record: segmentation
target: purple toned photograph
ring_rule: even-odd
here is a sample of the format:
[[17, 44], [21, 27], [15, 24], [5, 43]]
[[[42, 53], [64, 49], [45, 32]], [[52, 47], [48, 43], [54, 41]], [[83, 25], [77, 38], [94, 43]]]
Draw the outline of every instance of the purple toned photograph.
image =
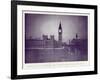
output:
[[25, 63], [38, 63], [55, 62], [62, 62], [79, 61], [88, 61], [88, 16], [76, 15], [64, 15], [46, 14], [41, 14], [25, 13]]

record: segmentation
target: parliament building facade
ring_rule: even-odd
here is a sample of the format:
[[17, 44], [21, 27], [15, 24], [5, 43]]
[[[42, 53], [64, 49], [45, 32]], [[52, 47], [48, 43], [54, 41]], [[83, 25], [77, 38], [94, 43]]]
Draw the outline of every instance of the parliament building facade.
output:
[[54, 35], [50, 35], [50, 38], [48, 38], [48, 35], [42, 35], [42, 39], [33, 39], [29, 38], [31, 39], [26, 39], [25, 42], [26, 49], [27, 47], [30, 48], [58, 48], [63, 46], [62, 37], [63, 37], [62, 34], [62, 27], [60, 22], [58, 30], [58, 40], [55, 40], [55, 39]]
[[29, 38], [31, 39], [25, 39], [25, 46], [26, 50], [28, 48], [61, 48], [66, 47], [64, 48], [69, 47], [71, 48], [72, 47], [77, 47], [78, 45], [79, 49], [81, 47], [87, 49], [87, 41], [89, 40], [85, 39], [78, 39], [78, 34], [76, 34], [76, 37], [71, 40], [70, 41], [68, 44], [66, 42], [62, 42], [62, 38], [63, 38], [62, 34], [63, 32], [61, 22], [60, 23], [58, 29], [58, 40], [55, 39], [54, 35], [50, 35], [50, 38], [48, 38], [48, 35], [42, 35], [42, 39], [35, 39]]

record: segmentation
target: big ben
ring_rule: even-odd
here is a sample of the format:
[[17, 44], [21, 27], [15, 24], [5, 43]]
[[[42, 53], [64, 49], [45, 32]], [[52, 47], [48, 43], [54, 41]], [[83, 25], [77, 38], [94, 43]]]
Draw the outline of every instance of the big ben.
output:
[[58, 30], [58, 41], [61, 42], [62, 42], [62, 29], [61, 22], [60, 22]]

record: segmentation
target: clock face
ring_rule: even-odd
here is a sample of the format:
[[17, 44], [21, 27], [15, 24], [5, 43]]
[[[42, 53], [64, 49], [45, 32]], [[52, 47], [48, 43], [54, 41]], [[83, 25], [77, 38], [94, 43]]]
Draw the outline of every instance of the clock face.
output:
[[59, 32], [62, 32], [60, 28]]

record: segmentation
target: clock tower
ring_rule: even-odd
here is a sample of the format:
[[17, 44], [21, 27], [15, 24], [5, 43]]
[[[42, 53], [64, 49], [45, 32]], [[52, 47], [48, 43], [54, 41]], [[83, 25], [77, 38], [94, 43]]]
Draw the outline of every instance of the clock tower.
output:
[[60, 22], [58, 30], [58, 41], [61, 42], [62, 42], [62, 29], [61, 22]]

